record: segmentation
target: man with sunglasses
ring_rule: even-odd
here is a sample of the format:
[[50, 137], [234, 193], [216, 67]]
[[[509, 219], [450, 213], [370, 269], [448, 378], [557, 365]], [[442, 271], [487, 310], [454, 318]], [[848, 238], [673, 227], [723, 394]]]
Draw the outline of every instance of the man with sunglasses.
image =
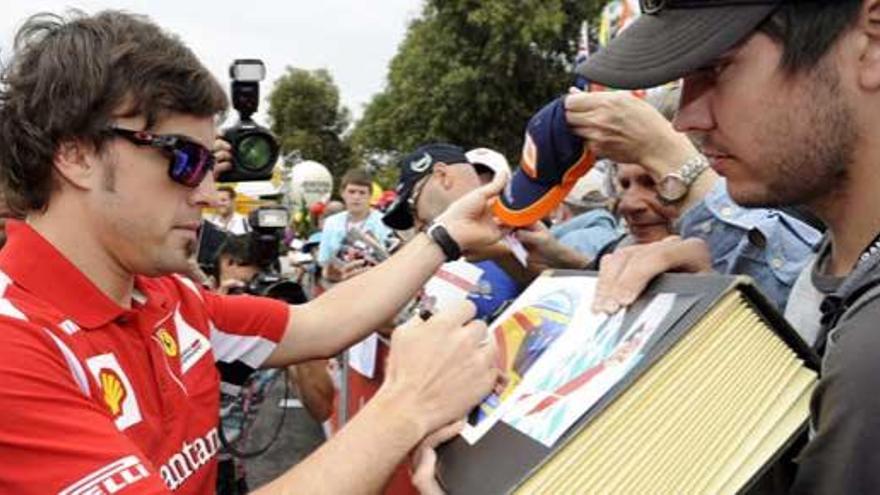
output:
[[395, 190], [398, 199], [388, 207], [382, 221], [390, 227], [397, 230], [405, 230], [413, 228], [420, 231], [435, 217], [444, 211], [453, 200], [478, 187], [484, 182], [483, 176], [493, 176], [493, 171], [486, 165], [473, 165], [465, 154], [464, 150], [458, 146], [446, 143], [433, 143], [421, 146], [404, 157], [400, 163], [400, 179]]
[[[397, 198], [388, 208], [382, 220], [389, 227], [399, 230], [415, 229], [423, 230], [435, 219], [446, 211], [455, 201], [486, 183], [490, 182], [495, 175], [509, 172], [509, 165], [502, 154], [487, 148], [477, 148], [466, 153], [461, 147], [445, 143], [435, 143], [422, 146], [404, 157], [400, 163], [400, 179], [396, 188]], [[482, 318], [490, 317], [506, 302], [518, 296], [522, 290], [521, 284], [504, 270], [500, 264], [490, 259], [473, 263], [482, 271], [476, 290], [470, 292], [467, 298], [477, 306], [477, 317]]]
[[[642, 0], [643, 16], [579, 69], [584, 76], [603, 85], [624, 88], [650, 87], [683, 77], [683, 97], [673, 126], [697, 137], [714, 170], [726, 179], [729, 196], [742, 206], [801, 206], [827, 224], [828, 232], [810, 276], [815, 297], [789, 301], [789, 305], [807, 304], [805, 300], [821, 300], [822, 322], [819, 345], [824, 348], [822, 376], [811, 402], [811, 440], [797, 458], [798, 468], [792, 489], [796, 493], [874, 493], [880, 485], [880, 422], [880, 396], [875, 392], [880, 375], [880, 252], [880, 174], [877, 169], [880, 151], [876, 130], [880, 127], [880, 0], [750, 0]], [[629, 304], [651, 276], [676, 264], [646, 265], [646, 250], [603, 261], [598, 297], [600, 309]], [[646, 164], [656, 181], [675, 172], [676, 163]], [[567, 107], [571, 120], [591, 118], [574, 98]]]
[[[72, 14], [70, 19], [45, 14], [28, 19], [17, 35], [15, 55], [3, 69], [0, 101], [0, 180], [9, 206], [26, 221], [8, 223], [9, 241], [0, 254], [0, 411], [0, 489], [6, 493], [211, 493], [215, 486], [219, 387], [233, 391], [254, 368], [280, 366], [334, 354], [361, 338], [395, 313], [445, 260], [500, 238], [487, 207], [503, 185], [503, 178], [464, 197], [438, 219], [431, 236], [421, 234], [387, 262], [305, 304], [293, 307], [272, 299], [211, 294], [174, 273], [188, 270], [202, 211], [215, 198], [211, 147], [215, 136], [215, 117], [228, 106], [222, 88], [186, 46], [143, 17], [108, 10], [93, 16]], [[420, 439], [463, 416], [496, 383], [495, 349], [485, 342], [485, 325], [473, 321], [474, 307], [463, 304], [424, 321], [412, 321], [394, 334], [386, 381], [376, 397], [347, 426], [310, 457], [262, 489], [261, 493], [375, 493]]]

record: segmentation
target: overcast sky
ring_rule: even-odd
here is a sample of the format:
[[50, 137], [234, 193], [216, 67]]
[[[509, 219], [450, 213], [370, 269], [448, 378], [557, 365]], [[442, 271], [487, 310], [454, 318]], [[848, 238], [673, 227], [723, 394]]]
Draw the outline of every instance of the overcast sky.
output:
[[[308, 69], [327, 68], [340, 88], [343, 102], [358, 117], [371, 96], [383, 88], [388, 65], [405, 33], [406, 25], [420, 13], [422, 0], [383, 0], [368, 2], [349, 0], [38, 0], [3, 0], [0, 21], [0, 54], [5, 60], [10, 52], [14, 32], [28, 15], [42, 11], [61, 12], [70, 7], [79, 8], [89, 13], [108, 8], [117, 8], [148, 15], [165, 28], [179, 35], [196, 53], [224, 86], [228, 87], [228, 66], [234, 58], [260, 58], [267, 64], [267, 75], [261, 94], [267, 96], [273, 80], [280, 76], [288, 65]], [[265, 114], [265, 99], [260, 110]]]

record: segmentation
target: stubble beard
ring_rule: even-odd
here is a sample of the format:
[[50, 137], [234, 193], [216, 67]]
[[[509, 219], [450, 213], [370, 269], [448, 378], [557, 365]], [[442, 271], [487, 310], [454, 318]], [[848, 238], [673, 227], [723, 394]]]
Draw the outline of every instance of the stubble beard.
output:
[[186, 273], [190, 267], [190, 260], [195, 258], [197, 247], [197, 242], [191, 239], [187, 239], [184, 245], [164, 246], [161, 247], [162, 253], [157, 253], [154, 258], [149, 276], [161, 276], [176, 273]]
[[[198, 249], [198, 242], [194, 239], [186, 239], [184, 245], [164, 245], [159, 248], [161, 252], [151, 254], [152, 261], [146, 266], [134, 268], [129, 266], [133, 274], [141, 274], [149, 276], [160, 276], [175, 273], [185, 273], [189, 271], [190, 265], [189, 260], [195, 257]], [[118, 158], [115, 154], [106, 153], [104, 165], [101, 170], [101, 189], [107, 196], [109, 202], [104, 206], [109, 209], [122, 206], [120, 194], [117, 190], [117, 176]], [[136, 239], [141, 226], [134, 222], [114, 221], [116, 236], [127, 239]], [[233, 208], [229, 206], [230, 214]]]
[[848, 167], [853, 160], [858, 133], [855, 126], [852, 109], [841, 94], [839, 76], [827, 57], [805, 77], [811, 78], [808, 87], [804, 89], [801, 109], [779, 109], [777, 119], [767, 119], [756, 127], [756, 148], [766, 152], [757, 166], [768, 171], [768, 179], [760, 191], [731, 191], [732, 198], [741, 205], [755, 207], [773, 207], [822, 204], [844, 187], [848, 179]]

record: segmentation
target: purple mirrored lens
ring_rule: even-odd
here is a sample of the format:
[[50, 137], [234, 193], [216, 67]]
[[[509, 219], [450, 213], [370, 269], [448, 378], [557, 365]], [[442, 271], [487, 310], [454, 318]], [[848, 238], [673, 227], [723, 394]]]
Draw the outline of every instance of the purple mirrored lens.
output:
[[199, 185], [207, 174], [213, 167], [213, 157], [208, 150], [198, 145], [191, 143], [183, 143], [181, 146], [173, 150], [173, 161], [170, 172], [171, 178], [177, 182], [189, 187], [195, 187]]

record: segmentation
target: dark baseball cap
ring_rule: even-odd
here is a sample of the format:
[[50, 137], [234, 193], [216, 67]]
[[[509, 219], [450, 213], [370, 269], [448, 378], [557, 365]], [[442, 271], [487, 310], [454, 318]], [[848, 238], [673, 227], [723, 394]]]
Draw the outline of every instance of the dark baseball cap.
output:
[[463, 149], [455, 145], [443, 143], [435, 143], [422, 146], [404, 157], [400, 163], [400, 178], [395, 190], [397, 198], [387, 209], [382, 219], [387, 226], [397, 230], [405, 230], [414, 227], [414, 220], [409, 207], [408, 202], [415, 186], [421, 179], [431, 173], [434, 165], [438, 163], [453, 164], [470, 163]]
[[654, 87], [682, 77], [707, 65], [746, 38], [786, 0], [640, 0], [642, 15], [604, 48], [600, 50], [577, 68], [577, 72], [591, 81], [614, 88], [635, 89]]
[[527, 127], [520, 165], [493, 206], [493, 213], [504, 224], [515, 227], [521, 227], [533, 224], [548, 215], [563, 201], [580, 178], [588, 172], [595, 162], [594, 156], [582, 139], [571, 132], [565, 118], [564, 97], [559, 97], [544, 107], [531, 118]]

